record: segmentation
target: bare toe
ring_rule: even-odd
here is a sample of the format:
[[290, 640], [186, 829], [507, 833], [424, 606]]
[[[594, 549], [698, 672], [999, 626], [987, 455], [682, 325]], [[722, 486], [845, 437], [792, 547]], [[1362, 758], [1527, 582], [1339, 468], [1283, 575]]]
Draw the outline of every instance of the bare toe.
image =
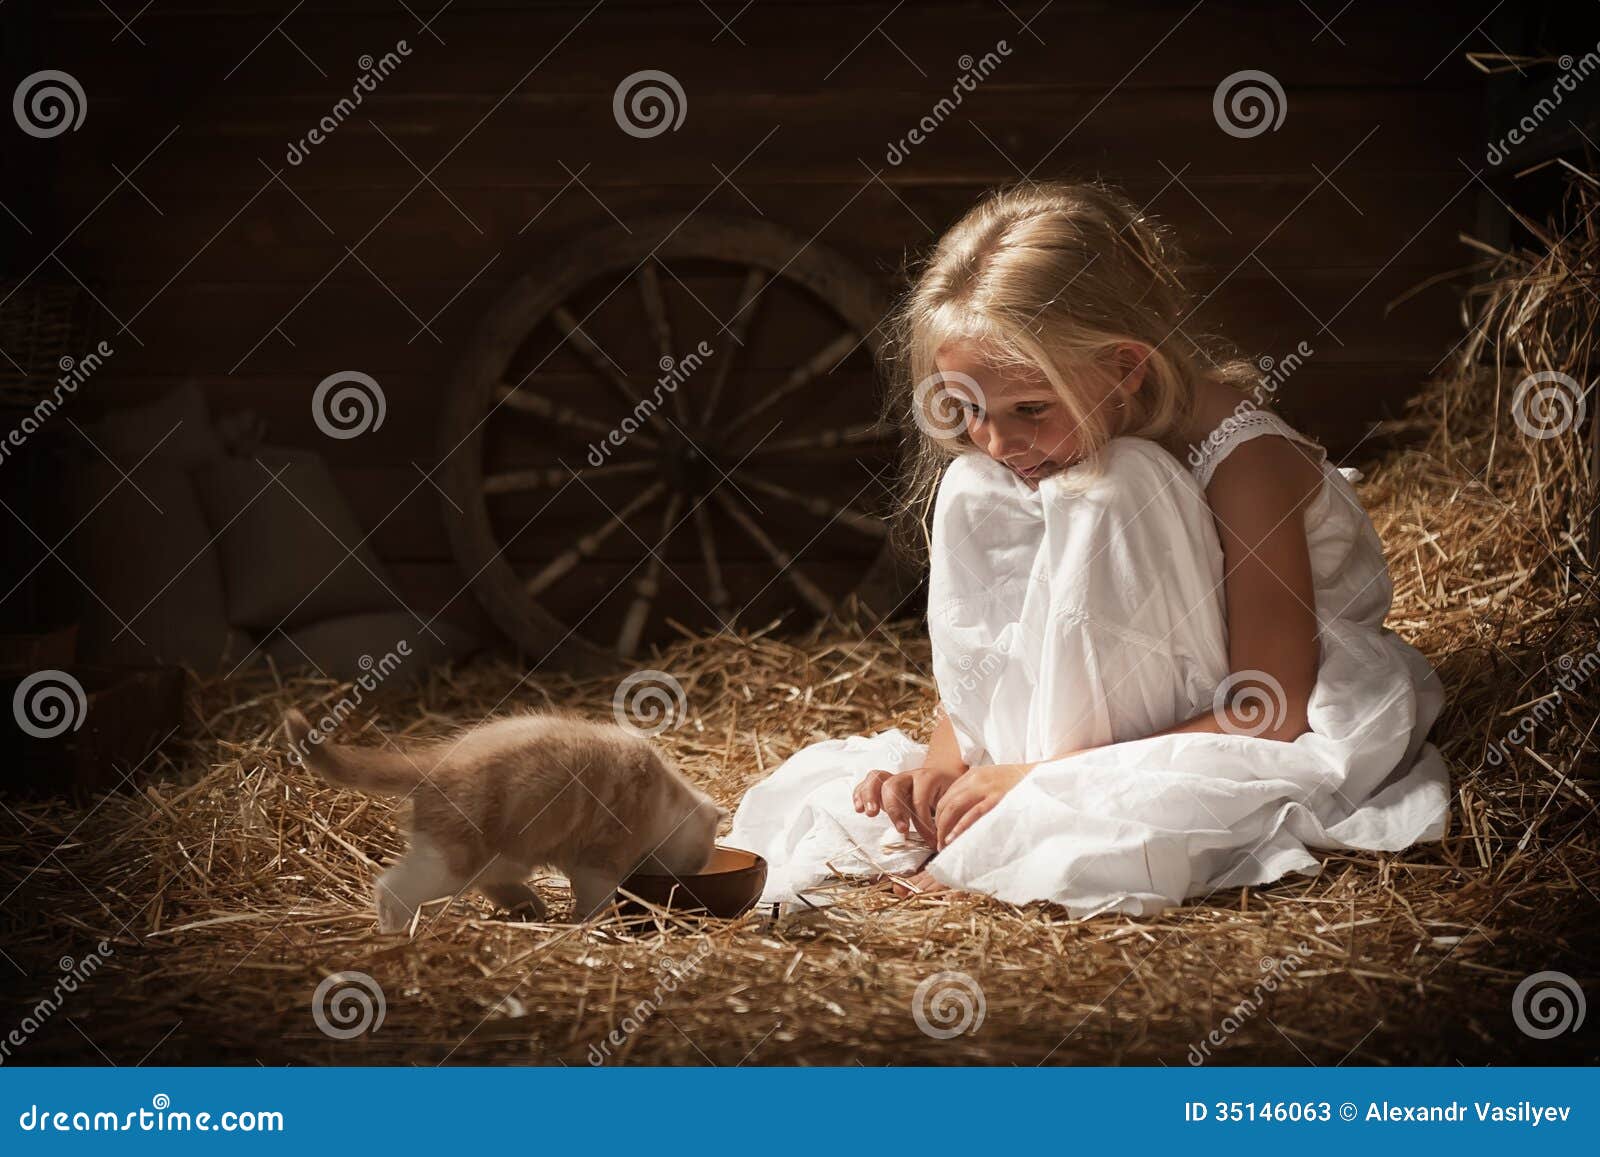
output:
[[893, 885], [894, 894], [901, 897], [930, 894], [948, 890], [948, 886], [934, 878], [928, 870], [924, 869], [902, 880], [896, 880]]

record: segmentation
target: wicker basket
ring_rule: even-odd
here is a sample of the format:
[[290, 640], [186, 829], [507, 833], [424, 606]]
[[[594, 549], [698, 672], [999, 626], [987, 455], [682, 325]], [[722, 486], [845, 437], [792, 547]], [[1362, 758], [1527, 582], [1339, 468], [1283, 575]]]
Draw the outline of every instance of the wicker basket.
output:
[[30, 409], [53, 388], [64, 370], [63, 359], [77, 359], [87, 347], [88, 330], [93, 318], [93, 300], [76, 283], [54, 282], [32, 279], [20, 283], [14, 280], [0, 284], [0, 349], [8, 356], [0, 357], [0, 409]]

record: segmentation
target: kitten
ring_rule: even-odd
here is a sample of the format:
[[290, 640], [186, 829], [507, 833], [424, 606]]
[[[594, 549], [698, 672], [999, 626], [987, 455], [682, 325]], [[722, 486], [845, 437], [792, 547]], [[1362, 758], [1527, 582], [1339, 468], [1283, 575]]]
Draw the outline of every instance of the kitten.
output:
[[314, 730], [303, 714], [291, 708], [284, 718], [293, 753], [329, 782], [373, 794], [404, 796], [414, 803], [409, 853], [380, 876], [374, 892], [381, 932], [408, 928], [419, 905], [475, 887], [498, 906], [544, 919], [544, 905], [525, 882], [535, 869], [549, 867], [567, 876], [574, 890], [574, 919], [588, 920], [609, 904], [619, 883], [636, 869], [687, 876], [705, 867], [724, 811], [660, 755], [650, 741], [616, 726], [557, 711], [491, 720], [453, 738], [397, 748], [335, 745]]

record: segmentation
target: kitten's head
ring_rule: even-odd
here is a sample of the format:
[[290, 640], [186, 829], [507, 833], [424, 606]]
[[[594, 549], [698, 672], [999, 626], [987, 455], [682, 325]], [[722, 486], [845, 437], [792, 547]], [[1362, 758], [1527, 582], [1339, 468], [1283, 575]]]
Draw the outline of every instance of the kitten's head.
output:
[[687, 875], [701, 872], [711, 858], [718, 829], [728, 813], [700, 790], [691, 787], [688, 796], [689, 811], [649, 859], [666, 872], [675, 875]]

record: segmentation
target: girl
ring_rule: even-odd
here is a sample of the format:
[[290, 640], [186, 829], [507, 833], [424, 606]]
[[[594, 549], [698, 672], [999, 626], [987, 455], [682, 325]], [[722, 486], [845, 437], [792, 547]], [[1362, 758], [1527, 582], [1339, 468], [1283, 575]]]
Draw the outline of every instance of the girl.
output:
[[1319, 446], [1240, 393], [1258, 380], [1250, 362], [1215, 355], [1180, 326], [1191, 310], [1170, 236], [1118, 193], [1097, 183], [1025, 185], [991, 192], [945, 234], [893, 318], [891, 413], [915, 429], [906, 514], [929, 548], [929, 629], [940, 704], [930, 742], [918, 745], [897, 729], [814, 744], [798, 752], [743, 798], [728, 842], [763, 854], [771, 866], [765, 901], [821, 900], [816, 887], [833, 876], [891, 874], [906, 892], [958, 887], [1016, 902], [1051, 900], [1079, 916], [1110, 909], [1145, 914], [1214, 890], [1320, 870], [1308, 848], [1397, 849], [1442, 835], [1448, 800], [1448, 771], [1426, 734], [1443, 703], [1439, 681], [1424, 657], [1382, 625], [1393, 594], [1380, 542], [1348, 479]]

